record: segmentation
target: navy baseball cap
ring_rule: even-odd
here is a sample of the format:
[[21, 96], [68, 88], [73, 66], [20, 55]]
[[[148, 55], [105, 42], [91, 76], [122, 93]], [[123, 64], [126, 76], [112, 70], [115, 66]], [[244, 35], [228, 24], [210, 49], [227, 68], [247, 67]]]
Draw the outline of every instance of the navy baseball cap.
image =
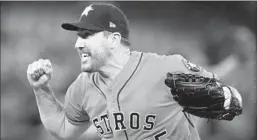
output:
[[92, 4], [85, 8], [80, 17], [79, 21], [74, 23], [64, 23], [61, 25], [63, 29], [74, 31], [79, 31], [77, 30], [81, 29], [98, 32], [96, 31], [103, 31], [105, 30], [111, 32], [118, 32], [122, 35], [121, 36], [127, 39], [128, 39], [129, 35], [128, 22], [127, 18], [123, 12], [118, 8], [113, 5], [109, 4]]

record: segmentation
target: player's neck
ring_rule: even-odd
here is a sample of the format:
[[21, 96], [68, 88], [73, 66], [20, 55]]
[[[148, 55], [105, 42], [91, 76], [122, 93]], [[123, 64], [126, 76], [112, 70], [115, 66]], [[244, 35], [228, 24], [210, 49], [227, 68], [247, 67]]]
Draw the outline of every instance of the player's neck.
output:
[[124, 50], [116, 53], [113, 53], [112, 55], [107, 62], [109, 62], [106, 64], [101, 68], [99, 72], [100, 74], [108, 85], [112, 83], [115, 79], [117, 75], [121, 72], [128, 61], [130, 57], [130, 51], [128, 50]]

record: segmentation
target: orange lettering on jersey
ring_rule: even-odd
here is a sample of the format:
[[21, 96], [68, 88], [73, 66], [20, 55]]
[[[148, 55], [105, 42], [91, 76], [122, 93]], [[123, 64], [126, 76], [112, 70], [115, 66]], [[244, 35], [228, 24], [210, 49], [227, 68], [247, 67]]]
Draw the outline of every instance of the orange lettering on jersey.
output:
[[124, 123], [124, 114], [121, 112], [116, 112], [118, 113], [113, 113], [114, 118], [115, 122], [115, 129], [113, 129], [117, 131], [122, 130], [126, 130], [126, 127]]
[[99, 126], [98, 118], [97, 117], [93, 119], [93, 123], [97, 129], [98, 135], [101, 137], [104, 133], [104, 131], [102, 127], [101, 126], [100, 124]]
[[[127, 130], [128, 128], [132, 130], [137, 130], [141, 129], [145, 131], [151, 131], [153, 130], [155, 126], [156, 114], [148, 114], [144, 116], [142, 116], [137, 112], [131, 112], [128, 117], [125, 117], [123, 112], [116, 112], [112, 114], [112, 116], [114, 120], [114, 128], [112, 129], [109, 124], [110, 122], [107, 114], [104, 114], [98, 117], [95, 117], [92, 121], [95, 126], [100, 137], [101, 137], [104, 135], [112, 132], [112, 130], [119, 131], [123, 130]], [[126, 126], [125, 122], [125, 118], [128, 118], [129, 123], [128, 125], [130, 126]], [[144, 122], [140, 122], [140, 118], [143, 117], [144, 117]], [[157, 137], [159, 136], [158, 134]]]
[[165, 129], [164, 131], [157, 133], [159, 134], [154, 135], [154, 140], [161, 140], [167, 133], [167, 131]]
[[144, 130], [149, 131], [150, 131], [154, 128], [155, 124], [156, 115], [152, 114], [148, 114], [147, 116], [146, 114], [145, 120], [145, 124], [143, 128]]
[[130, 128], [134, 130], [138, 130], [140, 128], [139, 124], [140, 126], [139, 121], [140, 117], [139, 113], [133, 112], [134, 113], [130, 113]]
[[103, 120], [107, 131], [107, 133], [111, 132], [111, 129], [109, 123], [108, 115], [107, 114], [103, 114], [105, 115], [100, 116], [101, 120]]
[[98, 119], [98, 117], [95, 117], [92, 121], [96, 128], [97, 128], [97, 132], [100, 137], [102, 137], [104, 135], [112, 132], [109, 122], [108, 115], [106, 114], [101, 115]]

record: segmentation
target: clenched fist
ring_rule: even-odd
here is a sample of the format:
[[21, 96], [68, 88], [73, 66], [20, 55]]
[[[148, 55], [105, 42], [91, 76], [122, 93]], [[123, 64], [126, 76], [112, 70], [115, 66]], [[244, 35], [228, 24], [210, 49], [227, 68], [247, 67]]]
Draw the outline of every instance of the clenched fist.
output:
[[35, 88], [39, 88], [46, 85], [50, 80], [52, 76], [53, 71], [52, 68], [50, 60], [46, 59], [47, 60], [40, 59], [39, 60], [34, 62], [29, 65], [27, 71], [27, 75], [28, 81], [29, 81], [31, 86]]

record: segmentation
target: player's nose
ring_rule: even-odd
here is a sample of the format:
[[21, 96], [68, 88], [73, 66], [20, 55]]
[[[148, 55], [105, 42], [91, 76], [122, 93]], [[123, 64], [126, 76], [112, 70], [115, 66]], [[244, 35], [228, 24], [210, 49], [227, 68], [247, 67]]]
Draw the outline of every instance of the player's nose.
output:
[[85, 42], [83, 38], [79, 37], [78, 36], [76, 43], [75, 44], [75, 48], [79, 49], [83, 49], [85, 46]]

